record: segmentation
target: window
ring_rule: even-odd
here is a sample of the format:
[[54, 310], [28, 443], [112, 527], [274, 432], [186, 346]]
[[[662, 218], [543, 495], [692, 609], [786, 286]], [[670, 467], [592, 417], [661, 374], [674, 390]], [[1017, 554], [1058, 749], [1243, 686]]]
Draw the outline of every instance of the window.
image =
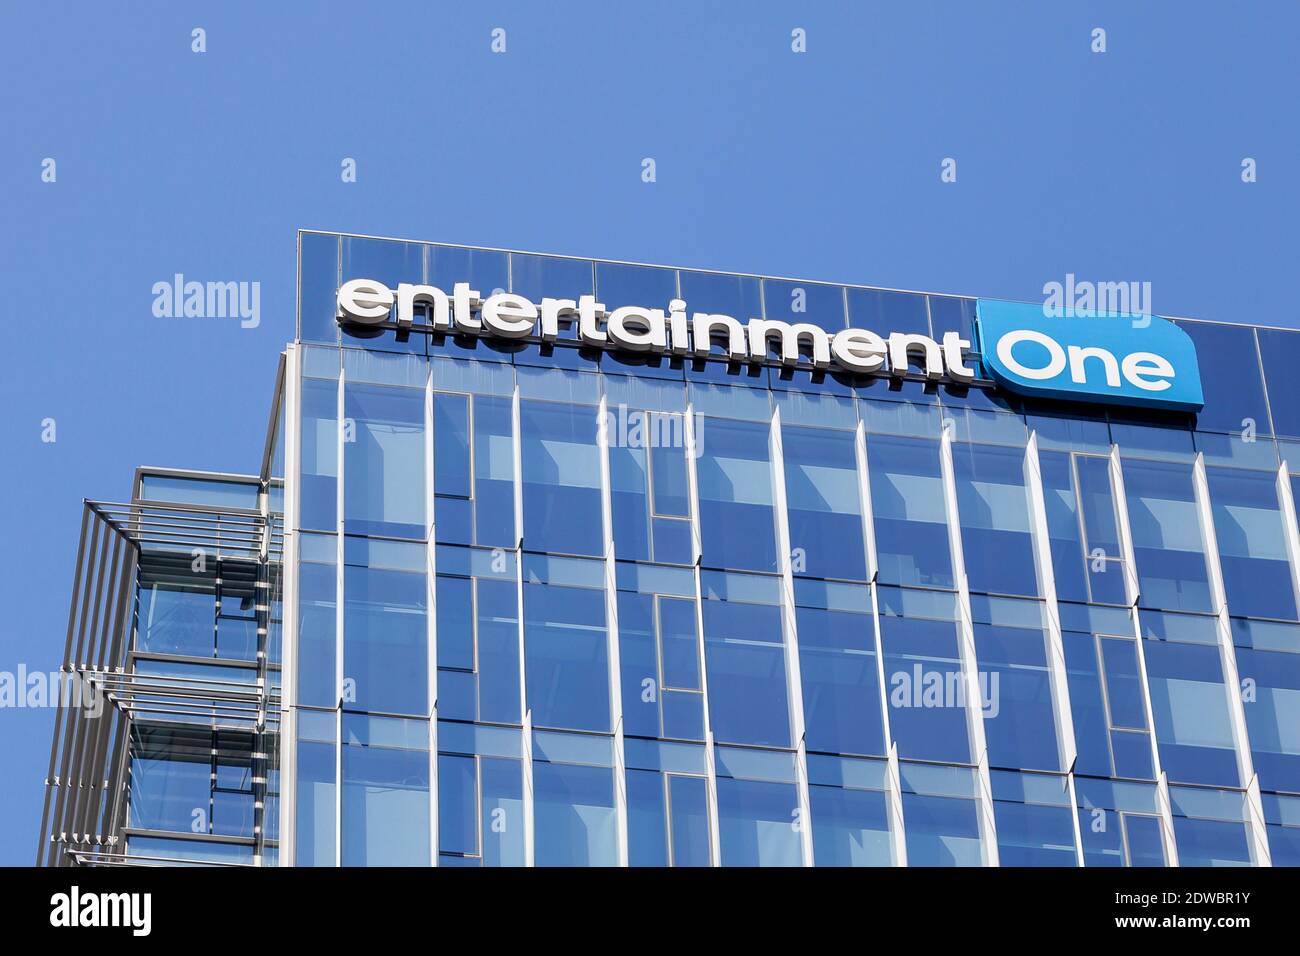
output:
[[530, 550], [597, 556], [603, 553], [602, 508], [600, 486], [601, 469], [597, 441], [597, 410], [593, 407], [530, 401], [521, 402], [522, 472], [524, 504], [524, 545]]
[[771, 468], [769, 454], [769, 428], [768, 424], [708, 418], [701, 420], [699, 437], [701, 446], [697, 467], [699, 488], [703, 567], [772, 572], [777, 568]]
[[984, 862], [979, 825], [975, 772], [969, 768], [944, 767], [904, 763], [900, 765], [908, 866], [980, 866]]
[[892, 862], [887, 786], [887, 766], [884, 762], [827, 757], [809, 754], [808, 761], [810, 807], [815, 864], [819, 866], [889, 866]]
[[496, 728], [476, 728], [440, 722], [438, 768], [439, 866], [523, 866], [525, 862], [522, 769], [519, 732]]
[[716, 749], [718, 804], [721, 862], [723, 866], [802, 866], [802, 851], [800, 833], [792, 824], [799, 819], [799, 806], [792, 754], [746, 750], [732, 747], [720, 747]]
[[526, 688], [534, 726], [610, 732], [610, 699], [603, 566], [600, 562], [569, 559], [528, 558], [525, 565], [524, 601]]
[[950, 588], [954, 585], [938, 442], [920, 439], [873, 436], [868, 440], [869, 474], [879, 579], [882, 583]]
[[791, 745], [784, 643], [778, 579], [747, 575], [710, 573], [704, 576], [705, 597], [703, 615], [711, 729], [717, 740], [733, 743], [787, 747]]
[[1074, 836], [1074, 809], [1070, 804], [1064, 776], [1027, 774], [995, 771], [991, 775], [993, 806], [999, 853], [999, 865], [1009, 867], [1078, 866]]
[[1154, 773], [1149, 728], [1147, 724], [1145, 693], [1139, 670], [1136, 639], [1129, 637], [1084, 633], [1066, 630], [1063, 637], [1077, 755], [1075, 769], [1079, 773], [1153, 780]]
[[663, 563], [688, 564], [693, 562], [686, 440], [686, 417], [682, 414], [632, 409], [620, 405], [608, 411], [605, 428], [609, 444], [612, 492], [612, 506], [616, 554], [620, 559], [651, 560]]
[[344, 526], [347, 533], [423, 539], [426, 531], [425, 512], [424, 390], [348, 382], [345, 387], [344, 476]]
[[475, 549], [440, 547], [437, 552], [436, 607], [439, 717], [449, 719], [520, 724], [520, 677], [517, 576], [515, 554]]
[[1118, 535], [1114, 497], [1111, 483], [1109, 457], [1040, 452], [1039, 456], [1056, 591], [1059, 600], [1116, 604], [1127, 604], [1123, 558]]
[[343, 714], [342, 783], [342, 864], [346, 866], [429, 866], [430, 839], [428, 722]]
[[465, 545], [474, 544], [514, 548], [517, 544], [515, 528], [513, 420], [511, 399], [492, 396], [434, 392], [434, 450], [435, 532], [438, 542]]
[[686, 594], [646, 594], [623, 590], [618, 593], [620, 652], [625, 733], [643, 736], [701, 740], [704, 736], [702, 678], [695, 601], [689, 590], [694, 583], [688, 574], [677, 584]]
[[302, 529], [333, 531], [337, 528], [337, 489], [339, 442], [338, 419], [339, 387], [337, 379], [304, 378], [301, 385], [301, 444], [299, 525]]
[[707, 780], [704, 775], [705, 759], [702, 748], [636, 742], [628, 750], [627, 782], [629, 866], [709, 866], [711, 861], [711, 832], [708, 810]]
[[535, 862], [537, 866], [613, 866], [618, 864], [617, 828], [610, 738], [585, 737], [571, 734], [539, 733], [534, 736], [533, 784], [535, 820]]
[[1225, 468], [1206, 468], [1220, 563], [1229, 611], [1235, 615], [1296, 620], [1296, 600], [1277, 491], [1277, 474]]
[[[890, 588], [879, 589], [881, 638], [885, 656], [885, 674], [890, 726], [900, 757], [966, 763], [972, 761], [967, 694], [962, 673], [954, 598], [950, 595]], [[987, 678], [980, 691], [983, 699], [991, 701]], [[982, 706], [982, 702], [968, 702], [972, 706]]]
[[428, 602], [425, 568], [428, 559], [424, 545], [350, 537], [345, 544], [344, 593], [344, 673], [343, 702], [345, 707], [390, 714], [429, 715], [428, 686]]
[[1144, 647], [1162, 768], [1171, 781], [1196, 784], [1241, 786], [1228, 710], [1228, 691], [1224, 685], [1218, 647], [1147, 639]]
[[1123, 470], [1141, 602], [1144, 607], [1191, 611], [1212, 611], [1200, 519], [1193, 487], [1191, 466], [1186, 463], [1124, 461]]
[[795, 575], [864, 581], [868, 578], [862, 532], [862, 512], [853, 432], [783, 425], [782, 440], [792, 564]]
[[808, 750], [832, 753], [883, 755], [887, 752], [882, 715], [874, 620], [870, 612], [870, 600], [868, 590], [847, 585], [802, 586], [803, 582], [796, 586], [796, 626], [798, 637], [805, 723], [805, 742]]
[[1034, 557], [1036, 552], [1030, 527], [1027, 495], [1024, 482], [1024, 450], [1017, 448], [1002, 448], [955, 442], [953, 449], [954, 470], [966, 573], [970, 589], [976, 592], [1027, 595], [1039, 594]]

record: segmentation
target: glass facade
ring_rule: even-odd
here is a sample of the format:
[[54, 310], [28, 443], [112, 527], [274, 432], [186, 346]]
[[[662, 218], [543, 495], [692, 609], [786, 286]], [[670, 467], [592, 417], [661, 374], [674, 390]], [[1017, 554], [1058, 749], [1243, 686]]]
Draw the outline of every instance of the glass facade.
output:
[[[679, 296], [693, 309], [730, 316], [972, 338], [974, 299], [305, 232], [301, 234], [298, 337], [287, 353], [283, 389], [285, 542], [280, 863], [304, 866], [994, 866], [1291, 865], [1300, 861], [1300, 539], [1289, 462], [1300, 469], [1300, 421], [1285, 356], [1300, 346], [1300, 333], [1179, 320], [1198, 345], [1207, 404], [1198, 416], [1008, 397], [981, 377], [968, 387], [903, 377], [852, 378], [812, 367], [730, 363], [720, 344], [707, 359], [592, 349], [563, 321], [555, 341], [496, 339], [416, 328], [355, 329], [335, 321], [334, 291], [356, 278], [578, 299], [662, 309]], [[132, 814], [174, 831], [191, 805], [208, 804], [213, 834], [247, 835], [252, 813], [238, 788], [238, 747], [195, 761], [145, 735], [133, 754]], [[214, 595], [192, 584], [175, 591], [142, 590], [136, 645], [148, 652], [256, 659], [257, 639], [237, 613], [210, 640], [196, 629]]]

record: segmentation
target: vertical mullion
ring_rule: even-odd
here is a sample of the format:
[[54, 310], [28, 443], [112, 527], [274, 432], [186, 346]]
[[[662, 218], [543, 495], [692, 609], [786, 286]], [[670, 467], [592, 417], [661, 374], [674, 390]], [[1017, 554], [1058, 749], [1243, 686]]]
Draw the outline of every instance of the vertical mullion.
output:
[[697, 647], [699, 663], [705, 745], [706, 791], [707, 812], [710, 831], [710, 862], [714, 868], [721, 865], [715, 745], [711, 725], [708, 673], [702, 608], [703, 596], [701, 567], [702, 538], [698, 491], [696, 417], [692, 404], [688, 402], [685, 413], [683, 434], [686, 440], [686, 455], [688, 490], [688, 506], [691, 525], [693, 574]]
[[343, 791], [342, 760], [344, 743], [342, 729], [342, 699], [345, 675], [344, 670], [344, 597], [345, 560], [344, 537], [345, 486], [345, 445], [346, 433], [345, 400], [346, 374], [340, 362], [337, 393], [336, 464], [336, 587], [335, 613], [336, 635], [336, 659], [334, 700], [336, 721], [335, 754], [335, 866], [341, 866], [342, 844], [342, 795]]
[[999, 856], [982, 708], [971, 704], [981, 700], [969, 588], [966, 575], [953, 460], [953, 429], [950, 419], [945, 419], [942, 428], [940, 446], [941, 468], [950, 546], [957, 592], [960, 655], [966, 693], [965, 707], [972, 750], [975, 757], [978, 788], [978, 807], [982, 857], [986, 866], [998, 866]]
[[[617, 587], [615, 549], [613, 536], [611, 472], [609, 460], [608, 409], [606, 396], [602, 393], [598, 410], [599, 419], [597, 433], [601, 489], [601, 515], [603, 536], [605, 601], [607, 642], [607, 672], [613, 741], [618, 866], [628, 866], [628, 814], [621, 672], [617, 602]], [[662, 680], [659, 691], [662, 702]]]
[[773, 492], [773, 510], [775, 515], [778, 559], [781, 581], [781, 602], [790, 729], [795, 748], [796, 789], [799, 806], [799, 831], [803, 866], [814, 866], [811, 812], [806, 747], [806, 735], [794, 594], [780, 411], [779, 407], [773, 410], [769, 430], [769, 447]]
[[437, 653], [436, 538], [434, 520], [434, 501], [436, 490], [434, 480], [434, 429], [432, 367], [430, 364], [424, 388], [424, 446], [425, 490], [426, 584], [427, 697], [426, 704], [429, 727], [428, 741], [429, 751], [429, 784], [430, 866], [439, 866], [439, 835], [438, 720], [438, 657]]
[[300, 374], [299, 349], [293, 344], [286, 349], [283, 411], [285, 426], [284, 518], [282, 552], [282, 631], [281, 694], [279, 727], [280, 743], [279, 866], [294, 866], [296, 861], [297, 759], [297, 676], [299, 615], [298, 610], [300, 475]]

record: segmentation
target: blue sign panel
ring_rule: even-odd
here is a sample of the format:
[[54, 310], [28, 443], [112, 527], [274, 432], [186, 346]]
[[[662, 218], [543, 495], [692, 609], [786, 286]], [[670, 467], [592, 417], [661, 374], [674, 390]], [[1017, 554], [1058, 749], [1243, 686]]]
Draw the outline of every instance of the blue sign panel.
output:
[[1003, 388], [1021, 395], [1192, 411], [1199, 410], [1204, 404], [1196, 352], [1191, 337], [1166, 318], [1137, 315], [1085, 315], [1048, 316], [1042, 305], [980, 299], [977, 305], [978, 344], [986, 373]]

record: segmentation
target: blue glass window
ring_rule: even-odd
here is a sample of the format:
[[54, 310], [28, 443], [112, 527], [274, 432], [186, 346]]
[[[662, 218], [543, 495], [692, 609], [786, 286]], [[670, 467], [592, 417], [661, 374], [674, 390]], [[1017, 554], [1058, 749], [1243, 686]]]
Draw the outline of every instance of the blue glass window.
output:
[[1144, 607], [1194, 611], [1212, 611], [1203, 541], [1190, 464], [1127, 460], [1122, 464], [1141, 602]]
[[[599, 588], [604, 569], [596, 562], [568, 562], [563, 570], [552, 561], [548, 567], [539, 562], [525, 568], [524, 600], [526, 685], [529, 705], [535, 726], [610, 732], [608, 656], [604, 591]], [[540, 575], [571, 569], [586, 587], [549, 582]]]
[[902, 764], [900, 770], [908, 866], [981, 866], [983, 861], [976, 794], [976, 784], [973, 769]]
[[1294, 371], [1300, 364], [1300, 333], [1259, 328], [1256, 332], [1267, 385], [1267, 391], [1275, 435], [1300, 438], [1300, 383]]
[[814, 861], [817, 866], [889, 866], [892, 862], [891, 841], [885, 766], [883, 762], [845, 759], [808, 755], [810, 813], [812, 818]]
[[438, 542], [509, 547], [516, 547], [514, 484], [513, 417], [511, 399], [434, 392], [434, 448], [435, 532]]
[[701, 450], [697, 466], [699, 488], [703, 567], [772, 572], [777, 568], [771, 468], [769, 454], [769, 428], [767, 424], [708, 418], [700, 423]]
[[785, 425], [781, 428], [790, 540], [794, 573], [801, 576], [855, 580], [867, 580], [854, 436], [853, 432]]
[[340, 239], [338, 235], [303, 232], [300, 236], [299, 317], [298, 337], [303, 341], [334, 343], [338, 341], [339, 329], [336, 319], [336, 293], [339, 286], [339, 269]]
[[721, 860], [722, 866], [802, 866], [801, 836], [796, 825], [800, 818], [792, 755], [719, 747], [716, 752], [718, 762], [717, 791]]
[[764, 317], [792, 323], [810, 323], [824, 329], [833, 334], [847, 328], [843, 287], [839, 286], [797, 281], [763, 279]]
[[344, 578], [344, 706], [382, 713], [428, 715], [428, 634], [426, 581], [424, 573], [379, 565], [394, 557], [406, 567], [424, 567], [426, 560], [424, 546], [390, 543], [389, 549], [365, 539], [350, 539], [346, 544]]
[[662, 773], [650, 770], [628, 769], [627, 776], [629, 831], [629, 865], [695, 867], [710, 865], [711, 848], [707, 804], [707, 780], [702, 776]]
[[612, 866], [618, 863], [617, 832], [613, 772], [609, 765], [609, 739], [576, 738], [572, 735], [548, 733], [536, 735], [533, 768], [535, 859], [536, 866]]
[[303, 529], [335, 531], [338, 523], [337, 508], [338, 444], [338, 381], [304, 378], [301, 387], [302, 410], [299, 527]]
[[[337, 563], [324, 564], [311, 559], [304, 553], [299, 569], [298, 699], [302, 704], [333, 708], [339, 704], [339, 689], [337, 685], [337, 617], [336, 613]], [[327, 546], [315, 558], [334, 558], [336, 539], [311, 536]]]
[[1162, 767], [1172, 781], [1197, 784], [1241, 786], [1228, 711], [1228, 703], [1218, 647], [1147, 640], [1144, 649]]
[[618, 599], [620, 653], [625, 733], [643, 736], [703, 740], [703, 702], [694, 599], [681, 597], [619, 591]]
[[1202, 360], [1199, 364], [1205, 406], [1196, 416], [1196, 429], [1205, 431], [1239, 433], [1253, 425], [1254, 432], [1268, 434], [1270, 429], [1259, 358], [1253, 329], [1246, 327], [1183, 321], [1179, 327], [1190, 336]]
[[1296, 620], [1296, 601], [1277, 490], [1277, 475], [1267, 472], [1254, 472], [1225, 468], [1206, 468], [1220, 562], [1228, 607], [1234, 615]]
[[954, 469], [966, 572], [971, 590], [977, 592], [1028, 595], [1038, 595], [1037, 576], [1034, 561], [1035, 550], [1029, 523], [1028, 503], [1024, 482], [1024, 452], [1020, 449], [956, 443], [953, 448]]
[[981, 686], [983, 718], [990, 764], [998, 767], [1049, 770], [1062, 770], [1057, 742], [1057, 733], [1044, 632], [1040, 629], [975, 623], [974, 634]]
[[920, 294], [863, 288], [848, 288], [849, 325], [853, 327], [869, 329], [886, 336], [893, 333], [914, 333], [929, 336], [930, 328], [926, 296]]
[[345, 714], [343, 722], [344, 737], [342, 755], [342, 863], [346, 866], [429, 866], [430, 836], [428, 722]]
[[[954, 612], [952, 598], [945, 595], [947, 607], [931, 606], [936, 602], [925, 592], [906, 592], [882, 587], [880, 594], [880, 628], [884, 652], [890, 728], [900, 757], [939, 761], [968, 762], [972, 759], [969, 733], [968, 702], [962, 675], [956, 618], [922, 618], [921, 613], [937, 614]], [[915, 609], [908, 604], [912, 601], [919, 603]]]
[[880, 691], [873, 619], [867, 606], [862, 610], [832, 609], [810, 606], [797, 606], [796, 616], [805, 720], [805, 738], [807, 749], [822, 752], [885, 755], [886, 747], [880, 704]]
[[1236, 653], [1239, 676], [1243, 682], [1243, 701], [1254, 766], [1263, 789], [1300, 792], [1300, 654], [1264, 651], [1238, 647]]
[[344, 479], [344, 526], [347, 533], [423, 539], [425, 535], [425, 481], [424, 390], [347, 382], [345, 390]]
[[787, 747], [791, 745], [785, 663], [785, 650], [777, 579], [730, 575], [707, 574], [705, 578], [706, 599], [703, 605], [703, 618], [711, 729], [717, 739], [724, 742]]
[[598, 556], [603, 552], [601, 524], [597, 517], [601, 512], [600, 475], [596, 408], [524, 401], [521, 405], [522, 471], [524, 502], [524, 544], [531, 550]]
[[[436, 583], [437, 649], [439, 714], [442, 718], [516, 724], [520, 722], [519, 640], [514, 563], [484, 552], [466, 552], [460, 549], [443, 548], [437, 553], [439, 572]], [[444, 569], [460, 573], [443, 573]]]
[[954, 585], [938, 442], [920, 439], [871, 436], [868, 440], [870, 487], [879, 581], [889, 584], [918, 585], [949, 588]]

